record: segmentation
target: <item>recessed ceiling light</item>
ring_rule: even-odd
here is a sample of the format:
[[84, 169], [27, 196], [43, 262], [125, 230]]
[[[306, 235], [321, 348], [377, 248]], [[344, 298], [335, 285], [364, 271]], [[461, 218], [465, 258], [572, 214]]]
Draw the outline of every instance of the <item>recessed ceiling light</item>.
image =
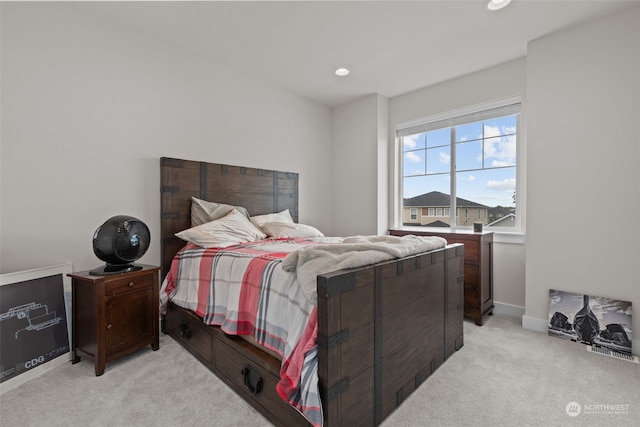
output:
[[335, 70], [335, 74], [338, 76], [343, 77], [341, 76], [346, 76], [351, 72], [346, 68], [339, 68]]
[[487, 6], [488, 9], [493, 11], [502, 9], [503, 8], [507, 6], [511, 1], [512, 0], [490, 0]]

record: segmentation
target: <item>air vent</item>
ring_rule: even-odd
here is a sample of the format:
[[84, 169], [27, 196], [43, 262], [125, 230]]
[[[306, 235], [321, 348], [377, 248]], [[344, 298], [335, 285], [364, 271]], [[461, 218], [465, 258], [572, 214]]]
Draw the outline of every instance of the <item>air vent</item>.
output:
[[617, 359], [632, 362], [638, 364], [640, 364], [638, 357], [624, 353], [619, 352], [608, 349], [603, 347], [599, 347], [595, 345], [590, 346], [586, 346], [587, 351], [592, 352], [606, 356], [612, 357]]

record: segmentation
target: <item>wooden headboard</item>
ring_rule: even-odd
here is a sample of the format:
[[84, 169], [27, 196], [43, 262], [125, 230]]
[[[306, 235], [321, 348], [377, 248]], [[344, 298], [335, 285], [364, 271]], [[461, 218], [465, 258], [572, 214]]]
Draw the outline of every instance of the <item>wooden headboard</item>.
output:
[[164, 157], [160, 158], [161, 179], [161, 240], [162, 280], [169, 270], [173, 256], [185, 245], [184, 241], [175, 237], [175, 233], [191, 227], [191, 217], [190, 213], [192, 196], [209, 201], [245, 207], [251, 216], [277, 212], [288, 208], [294, 221], [298, 222], [298, 174], [295, 173], [186, 160]]

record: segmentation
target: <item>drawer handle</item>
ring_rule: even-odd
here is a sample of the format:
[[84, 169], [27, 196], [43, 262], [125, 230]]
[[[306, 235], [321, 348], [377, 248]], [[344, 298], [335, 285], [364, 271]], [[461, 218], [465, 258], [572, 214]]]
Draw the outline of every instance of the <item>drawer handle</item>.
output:
[[128, 285], [129, 287], [133, 287], [134, 286], [134, 282], [129, 282]]
[[244, 378], [244, 383], [248, 390], [254, 395], [258, 395], [262, 391], [263, 385], [263, 381], [262, 377], [258, 374], [258, 378], [256, 382], [255, 386], [252, 386], [250, 381], [251, 373], [251, 368], [247, 365], [241, 372]]
[[180, 332], [180, 334], [183, 339], [187, 340], [191, 339], [192, 334], [189, 325], [185, 322], [184, 322], [179, 326]]

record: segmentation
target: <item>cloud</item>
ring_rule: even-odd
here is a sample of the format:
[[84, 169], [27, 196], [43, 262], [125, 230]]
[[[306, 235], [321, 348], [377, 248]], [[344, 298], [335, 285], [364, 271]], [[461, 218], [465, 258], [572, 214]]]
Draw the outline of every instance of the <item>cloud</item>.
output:
[[491, 163], [494, 167], [507, 166], [516, 166], [516, 135], [509, 135], [500, 137], [501, 133], [514, 132], [516, 128], [505, 128], [502, 131], [496, 127], [485, 126], [485, 136], [484, 153], [486, 159], [492, 159]]
[[487, 188], [498, 191], [510, 192], [514, 191], [516, 186], [516, 182], [515, 178], [512, 178], [499, 181], [495, 180], [491, 180], [487, 182]]
[[474, 176], [470, 174], [468, 175], [460, 175], [459, 180], [464, 181], [472, 182], [476, 180], [475, 176]]
[[625, 315], [630, 316], [632, 315], [631, 310], [632, 312], [631, 306], [629, 306], [624, 310], [619, 310], [616, 312]]
[[417, 145], [416, 140], [415, 141], [416, 136], [406, 136], [402, 138], [404, 147], [405, 151], [406, 150], [414, 149]]
[[506, 134], [515, 134], [516, 130], [516, 126], [505, 126], [501, 129], [495, 126], [490, 126], [484, 125], [484, 134], [485, 138], [495, 137]]
[[448, 153], [440, 151], [438, 154], [439, 154], [439, 159], [440, 163], [445, 164], [450, 164], [450, 156]]
[[415, 163], [421, 162], [423, 160], [418, 155], [413, 152], [408, 152], [406, 153], [405, 154], [405, 159], [410, 162]]
[[503, 167], [512, 166], [515, 164], [509, 161], [499, 160], [494, 160], [491, 162], [491, 166], [494, 167]]

